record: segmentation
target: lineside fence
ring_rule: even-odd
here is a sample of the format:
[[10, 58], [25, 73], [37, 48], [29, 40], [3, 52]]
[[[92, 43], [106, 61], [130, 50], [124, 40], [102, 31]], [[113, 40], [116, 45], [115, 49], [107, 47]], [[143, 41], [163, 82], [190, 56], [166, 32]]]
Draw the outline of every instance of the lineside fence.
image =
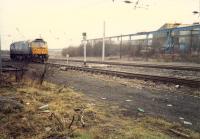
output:
[[[137, 59], [145, 60], [154, 59], [158, 60], [171, 61], [183, 61], [200, 62], [200, 25], [192, 25], [192, 26], [164, 29], [155, 31], [147, 32], [140, 32], [135, 34], [131, 34], [115, 36], [105, 37], [105, 53], [106, 59], [118, 59], [139, 60]], [[102, 53], [102, 48], [103, 38], [96, 38], [87, 40], [87, 57], [101, 57]], [[76, 57], [83, 56], [83, 46], [81, 45], [75, 48], [71, 47], [68, 48], [64, 51], [63, 49], [63, 56], [65, 51], [67, 53], [71, 56], [75, 56]]]

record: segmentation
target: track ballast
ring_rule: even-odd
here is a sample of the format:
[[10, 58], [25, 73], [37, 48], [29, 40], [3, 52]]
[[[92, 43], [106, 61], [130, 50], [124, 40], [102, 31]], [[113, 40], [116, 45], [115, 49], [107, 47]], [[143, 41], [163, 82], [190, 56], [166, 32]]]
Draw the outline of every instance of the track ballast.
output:
[[48, 62], [47, 64], [58, 67], [64, 67], [69, 70], [75, 70], [87, 72], [94, 73], [98, 73], [108, 75], [120, 77], [132, 79], [136, 79], [149, 80], [157, 82], [169, 83], [173, 83], [175, 84], [188, 86], [193, 87], [200, 87], [200, 80], [194, 79], [189, 79], [173, 77], [163, 76], [154, 75], [142, 74], [126, 72], [111, 70], [107, 70], [103, 69], [93, 68], [82, 66], [75, 66], [64, 64], [54, 63], [50, 63]]

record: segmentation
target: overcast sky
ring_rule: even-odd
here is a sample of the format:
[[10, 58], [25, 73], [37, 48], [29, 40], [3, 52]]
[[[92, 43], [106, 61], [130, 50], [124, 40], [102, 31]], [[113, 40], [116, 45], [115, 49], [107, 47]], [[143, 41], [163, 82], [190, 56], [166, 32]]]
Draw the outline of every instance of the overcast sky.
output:
[[[149, 5], [148, 10], [142, 8], [134, 9], [134, 4], [126, 4], [121, 1], [123, 0], [115, 0], [114, 4], [112, 0], [0, 0], [0, 30], [2, 38], [2, 49], [9, 49], [9, 45], [14, 41], [33, 39], [42, 36], [48, 43], [50, 49], [57, 49], [80, 43], [82, 32], [87, 32], [88, 38], [102, 37], [103, 28], [103, 21], [106, 20], [106, 36], [133, 33], [144, 31], [156, 30], [165, 23], [174, 23], [174, 22], [191, 24], [200, 20], [197, 15], [193, 15], [191, 11], [199, 10], [199, 0], [140, 0], [139, 6], [142, 7]], [[134, 2], [137, 0], [131, 0]]]

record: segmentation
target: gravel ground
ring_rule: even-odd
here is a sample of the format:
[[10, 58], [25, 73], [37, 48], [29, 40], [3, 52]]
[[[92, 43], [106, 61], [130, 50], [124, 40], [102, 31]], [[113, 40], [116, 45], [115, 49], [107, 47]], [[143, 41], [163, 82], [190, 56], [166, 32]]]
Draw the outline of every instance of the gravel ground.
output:
[[[130, 116], [137, 117], [137, 109], [140, 108], [144, 109], [145, 114], [152, 115], [156, 117], [161, 117], [167, 120], [172, 122], [176, 122], [195, 130], [200, 131], [200, 98], [185, 94], [178, 93], [174, 92], [172, 94], [170, 90], [163, 89], [165, 90], [156, 90], [145, 87], [140, 88], [140, 89], [133, 85], [131, 86], [128, 84], [123, 84], [117, 81], [117, 79], [110, 78], [107, 80], [108, 77], [100, 75], [100, 76], [81, 72], [73, 71], [57, 71], [53, 77], [48, 77], [47, 80], [56, 83], [61, 84], [65, 84], [71, 87], [76, 90], [78, 90], [97, 101], [101, 101], [110, 105], [117, 105], [121, 108], [119, 112], [123, 113], [126, 116]], [[184, 125], [182, 120], [180, 118], [184, 118], [184, 120], [192, 123], [192, 125]]]
[[[105, 57], [105, 61], [114, 62], [132, 63], [141, 64], [156, 64], [160, 65], [158, 64], [165, 65], [173, 65], [180, 66], [178, 65], [183, 66], [194, 66], [199, 67], [200, 65], [200, 64], [192, 62], [170, 62], [172, 61], [167, 62], [159, 61], [155, 59], [150, 59], [147, 61], [144, 60], [146, 59], [139, 59], [135, 58], [137, 59], [129, 58], [129, 59], [121, 57], [123, 58], [121, 59], [118, 57]], [[103, 59], [100, 57], [87, 57], [87, 60], [97, 61], [101, 61]], [[70, 57], [70, 59], [77, 60], [83, 60], [83, 57]], [[60, 56], [56, 57], [57, 58], [64, 58], [62, 57], [58, 57]]]
[[[154, 116], [155, 117], [161, 117], [169, 121], [179, 123], [187, 127], [195, 130], [200, 132], [200, 99], [198, 96], [194, 96], [193, 92], [199, 93], [198, 89], [194, 90], [189, 88], [182, 87], [178, 89], [170, 86], [157, 83], [148, 82], [137, 80], [124, 79], [102, 75], [96, 75], [88, 73], [81, 72], [75, 71], [63, 71], [55, 69], [54, 73], [48, 74], [45, 80], [55, 83], [59, 84], [63, 84], [74, 89], [82, 92], [96, 101], [103, 102], [111, 106], [120, 106], [119, 113], [121, 113], [125, 116], [129, 116], [135, 118], [139, 115], [137, 115], [138, 108], [142, 108], [145, 112], [145, 114]], [[40, 64], [30, 64], [25, 67], [38, 72], [44, 69], [44, 65]], [[183, 124], [184, 119], [186, 121], [193, 123], [191, 125]], [[180, 119], [185, 118], [182, 120]]]
[[154, 75], [169, 76], [183, 78], [190, 78], [194, 79], [192, 78], [199, 79], [200, 81], [200, 72], [190, 71], [183, 71], [177, 70], [161, 69], [149, 68], [135, 67], [117, 66], [109, 66], [111, 67], [106, 67], [106, 69], [110, 69], [120, 71], [130, 72], [137, 73], [147, 74]]
[[[200, 80], [200, 72], [196, 71], [177, 70], [165, 69], [152, 68], [136, 67], [126, 66], [112, 65], [96, 64], [92, 64], [88, 63], [87, 65], [90, 67], [98, 68], [103, 69], [112, 70], [128, 72], [143, 74], [152, 75], [167, 76], [183, 78], [193, 79], [197, 79]], [[74, 62], [69, 62], [68, 64], [71, 65], [78, 66], [82, 66], [83, 64], [84, 63]], [[67, 64], [67, 62], [65, 61], [56, 61], [56, 63], [65, 64]]]

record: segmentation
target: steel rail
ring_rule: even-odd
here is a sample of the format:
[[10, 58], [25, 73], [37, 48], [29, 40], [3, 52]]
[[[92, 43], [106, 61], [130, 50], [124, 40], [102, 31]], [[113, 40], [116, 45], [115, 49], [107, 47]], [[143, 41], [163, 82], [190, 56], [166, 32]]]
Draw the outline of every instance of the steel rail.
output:
[[[200, 72], [200, 65], [199, 67], [197, 66], [181, 66], [169, 65], [153, 64], [143, 64], [131, 63], [117, 62], [103, 61], [105, 62], [99, 61], [94, 61], [90, 60], [88, 61], [87, 62], [87, 63], [100, 64], [112, 65], [121, 66], [136, 67], [154, 68], [161, 69], [165, 69], [180, 70], [191, 71], [195, 71]], [[83, 60], [67, 60], [70, 62], [84, 63], [83, 62]], [[48, 60], [63, 61], [67, 61], [66, 59], [59, 59], [51, 58]], [[2, 60], [6, 62], [8, 62], [11, 60], [8, 58], [3, 58]]]
[[[98, 61], [87, 61], [87, 63], [101, 64], [114, 65], [122, 66], [137, 67], [153, 68], [162, 69], [166, 69], [179, 70], [194, 71], [200, 71], [200, 67], [194, 66], [182, 66], [166, 65], [150, 64], [144, 64], [128, 63], [118, 62], [114, 62], [104, 61], [106, 62]], [[81, 60], [67, 60], [70, 62], [78, 62], [83, 63], [83, 61]], [[68, 61], [65, 59], [49, 59], [51, 60], [64, 61]]]
[[175, 77], [160, 76], [154, 75], [142, 74], [126, 72], [111, 70], [107, 70], [103, 69], [93, 68], [77, 66], [73, 66], [64, 64], [54, 63], [50, 63], [48, 62], [47, 64], [58, 67], [66, 67], [66, 69], [72, 70], [76, 70], [81, 71], [93, 73], [98, 73], [102, 74], [115, 76], [120, 77], [132, 79], [136, 79], [149, 80], [157, 82], [170, 83], [172, 83], [180, 85], [184, 85], [192, 87], [200, 87], [200, 80], [194, 79], [179, 78]]
[[27, 69], [23, 69], [13, 68], [1, 68], [2, 72], [12, 72], [23, 71], [27, 71]]

